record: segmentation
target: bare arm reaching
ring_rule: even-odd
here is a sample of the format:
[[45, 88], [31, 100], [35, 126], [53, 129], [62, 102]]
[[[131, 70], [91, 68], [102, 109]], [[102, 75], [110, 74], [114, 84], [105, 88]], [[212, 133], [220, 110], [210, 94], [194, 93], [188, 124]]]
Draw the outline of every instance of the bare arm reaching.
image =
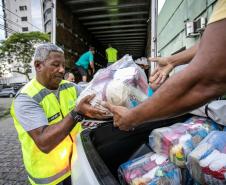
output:
[[189, 66], [184, 70], [175, 75], [163, 84], [151, 98], [134, 109], [119, 111], [122, 108], [114, 106], [108, 106], [114, 114], [115, 125], [125, 130], [138, 125], [147, 120], [158, 120], [182, 114], [202, 105], [208, 101], [225, 93], [226, 89], [226, 54], [225, 50], [226, 42], [226, 19], [210, 24], [206, 29], [199, 45], [199, 48]]
[[192, 47], [186, 50], [171, 56], [165, 57], [160, 58], [160, 57], [153, 58], [149, 58], [149, 60], [153, 62], [157, 62], [158, 64], [159, 65], [151, 75], [149, 81], [152, 83], [158, 84], [162, 84], [166, 79], [170, 72], [177, 66], [189, 63], [195, 55], [197, 51], [199, 46], [199, 42]]

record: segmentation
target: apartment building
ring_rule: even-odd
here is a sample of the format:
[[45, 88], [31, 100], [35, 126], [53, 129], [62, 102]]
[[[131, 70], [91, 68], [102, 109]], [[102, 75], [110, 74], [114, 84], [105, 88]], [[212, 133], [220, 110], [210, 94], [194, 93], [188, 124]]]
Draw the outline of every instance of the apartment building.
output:
[[2, 0], [3, 10], [4, 14], [5, 28], [5, 34], [6, 38], [12, 34], [16, 32], [27, 32], [32, 31], [32, 26], [31, 21], [32, 23], [31, 4], [31, 0]]

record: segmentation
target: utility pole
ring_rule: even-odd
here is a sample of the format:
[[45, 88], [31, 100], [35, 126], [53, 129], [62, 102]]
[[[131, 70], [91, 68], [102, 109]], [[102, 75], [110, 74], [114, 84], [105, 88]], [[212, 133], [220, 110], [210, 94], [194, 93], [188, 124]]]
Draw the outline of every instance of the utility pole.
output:
[[[157, 25], [158, 9], [158, 0], [151, 0], [151, 4], [150, 2], [151, 8], [150, 6], [151, 14], [151, 57], [156, 57], [157, 55]], [[150, 66], [153, 71], [154, 69], [155, 68], [157, 64], [152, 62], [150, 62]], [[151, 70], [148, 71], [151, 73]]]
[[156, 57], [157, 55], [157, 24], [158, 8], [158, 0], [152, 0], [151, 7], [151, 16], [152, 14], [151, 19], [151, 57]]
[[6, 19], [6, 12], [5, 7], [6, 9], [5, 4], [5, 0], [2, 0], [2, 6], [3, 14], [4, 24], [5, 38], [9, 37], [8, 36], [8, 25]]
[[54, 44], [56, 44], [56, 0], [52, 0], [52, 12], [51, 10], [52, 14], [52, 21], [51, 19], [52, 25], [52, 29], [51, 38], [51, 42]]

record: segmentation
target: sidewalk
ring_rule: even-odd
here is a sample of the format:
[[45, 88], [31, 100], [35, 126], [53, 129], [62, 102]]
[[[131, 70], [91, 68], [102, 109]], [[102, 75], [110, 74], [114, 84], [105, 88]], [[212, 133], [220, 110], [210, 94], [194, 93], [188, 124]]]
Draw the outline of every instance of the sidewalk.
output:
[[7, 116], [10, 112], [10, 108], [6, 109], [5, 109], [1, 107], [0, 108], [0, 119], [1, 119], [5, 116]]
[[0, 185], [24, 185], [29, 184], [27, 180], [27, 178], [23, 164], [21, 153], [20, 145], [18, 140], [17, 133], [14, 127], [12, 118], [8, 115], [0, 119], [0, 170]]

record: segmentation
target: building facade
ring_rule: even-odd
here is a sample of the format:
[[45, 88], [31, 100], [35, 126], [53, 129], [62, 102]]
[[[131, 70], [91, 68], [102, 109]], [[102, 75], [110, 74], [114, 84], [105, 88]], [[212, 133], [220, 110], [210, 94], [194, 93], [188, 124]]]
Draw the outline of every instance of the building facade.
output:
[[41, 4], [42, 14], [43, 22], [42, 20], [43, 24], [44, 32], [50, 34], [51, 34], [52, 30], [52, 8], [53, 4], [52, 0], [41, 0]]
[[3, 0], [3, 4], [2, 2], [3, 7], [5, 24], [5, 34], [6, 38], [10, 36], [12, 34], [16, 32], [28, 32], [32, 31], [32, 26], [31, 21], [32, 23], [31, 4], [31, 0]]
[[[189, 48], [194, 45], [198, 41], [199, 41], [201, 37], [204, 30], [198, 22], [199, 23], [204, 21], [206, 25], [211, 14], [214, 6], [217, 0], [166, 0], [159, 14], [158, 19], [158, 25], [157, 30], [158, 34], [157, 39], [158, 40], [157, 44], [158, 52], [159, 56], [167, 56], [172, 55]], [[198, 30], [193, 33], [190, 29], [189, 24], [193, 22], [194, 29]], [[174, 72], [181, 70], [183, 66], [176, 68]], [[192, 32], [189, 34], [187, 33]]]

